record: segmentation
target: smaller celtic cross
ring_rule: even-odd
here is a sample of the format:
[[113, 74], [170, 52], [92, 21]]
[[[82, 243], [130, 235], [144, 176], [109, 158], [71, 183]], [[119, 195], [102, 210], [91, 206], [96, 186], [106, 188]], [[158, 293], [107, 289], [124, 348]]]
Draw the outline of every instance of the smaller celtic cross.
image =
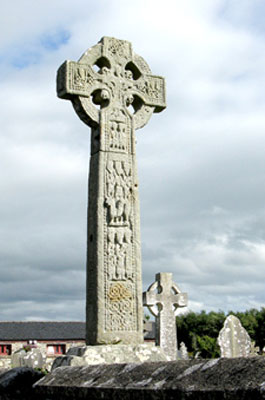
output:
[[143, 293], [143, 305], [148, 307], [150, 311], [156, 318], [156, 344], [162, 348], [167, 356], [169, 356], [170, 360], [176, 360], [177, 352], [177, 343], [176, 324], [175, 317], [177, 308], [187, 306], [187, 294], [181, 292], [177, 285], [172, 282], [172, 273], [158, 273], [156, 276], [156, 281], [149, 287], [147, 291]]

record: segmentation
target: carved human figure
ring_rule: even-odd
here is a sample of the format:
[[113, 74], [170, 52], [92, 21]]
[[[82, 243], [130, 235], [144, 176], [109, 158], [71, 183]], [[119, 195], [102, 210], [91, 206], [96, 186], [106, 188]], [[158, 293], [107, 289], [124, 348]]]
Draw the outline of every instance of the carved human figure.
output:
[[116, 278], [120, 280], [124, 280], [125, 268], [124, 269], [125, 263], [125, 255], [121, 248], [117, 253], [117, 263], [116, 274]]
[[107, 248], [108, 260], [108, 275], [110, 280], [114, 278], [115, 274], [115, 264], [116, 266], [115, 257], [115, 231], [114, 233], [113, 229], [108, 229], [108, 244]]

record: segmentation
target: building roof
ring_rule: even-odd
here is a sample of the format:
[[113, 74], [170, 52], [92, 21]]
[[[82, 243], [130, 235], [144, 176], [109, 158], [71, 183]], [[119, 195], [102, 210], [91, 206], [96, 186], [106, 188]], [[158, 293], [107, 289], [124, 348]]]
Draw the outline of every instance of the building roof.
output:
[[33, 321], [31, 322], [0, 322], [0, 341], [4, 341], [45, 340], [85, 340], [85, 322], [60, 322], [38, 321]]
[[[54, 340], [85, 340], [86, 333], [85, 322], [75, 322], [70, 321], [66, 322], [34, 321], [26, 322], [11, 321], [9, 322], [0, 322], [0, 341], [17, 341], [40, 340], [45, 340], [49, 341]], [[144, 324], [144, 340], [155, 340], [155, 321], [149, 321]]]

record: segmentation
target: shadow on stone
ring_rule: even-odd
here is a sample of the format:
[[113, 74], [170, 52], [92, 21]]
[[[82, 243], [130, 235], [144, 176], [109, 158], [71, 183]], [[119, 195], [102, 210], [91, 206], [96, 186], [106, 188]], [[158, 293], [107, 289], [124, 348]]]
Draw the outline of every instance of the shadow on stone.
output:
[[220, 359], [164, 362], [135, 364], [117, 364], [109, 365], [105, 364], [82, 367], [59, 367], [35, 384], [36, 398], [40, 400], [48, 400], [95, 399], [114, 400], [118, 399], [129, 400], [171, 399], [192, 400], [240, 400], [265, 399], [265, 357], [254, 357], [252, 358]]
[[17, 367], [19, 368], [14, 368], [5, 372], [0, 375], [0, 400], [17, 400], [15, 399], [24, 400], [28, 400], [33, 399], [33, 392], [32, 385], [43, 377], [45, 375], [41, 372], [27, 367]]

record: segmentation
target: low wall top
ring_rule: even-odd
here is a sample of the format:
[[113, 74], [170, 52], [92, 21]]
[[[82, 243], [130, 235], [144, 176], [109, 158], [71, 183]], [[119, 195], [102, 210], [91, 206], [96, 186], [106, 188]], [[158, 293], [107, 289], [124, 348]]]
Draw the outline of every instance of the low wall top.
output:
[[146, 399], [193, 399], [200, 400], [209, 399], [213, 400], [228, 399], [238, 400], [247, 399], [265, 399], [265, 357], [201, 360], [166, 362], [135, 364], [128, 364], [98, 365], [83, 367], [61, 367], [56, 369], [50, 374], [41, 379], [35, 386], [35, 393], [38, 399], [46, 398], [60, 400], [74, 398], [83, 399], [87, 398], [94, 399]]

